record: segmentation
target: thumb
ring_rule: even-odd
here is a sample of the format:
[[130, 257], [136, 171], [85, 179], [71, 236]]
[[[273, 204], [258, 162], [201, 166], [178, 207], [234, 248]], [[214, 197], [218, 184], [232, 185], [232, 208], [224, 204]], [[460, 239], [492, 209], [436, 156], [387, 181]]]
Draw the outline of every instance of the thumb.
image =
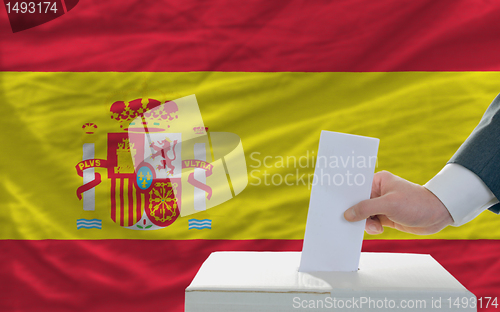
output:
[[368, 217], [380, 214], [387, 214], [387, 213], [391, 206], [390, 201], [385, 195], [380, 197], [374, 198], [362, 201], [346, 210], [344, 213], [344, 217], [346, 220], [351, 222], [360, 221], [368, 218]]

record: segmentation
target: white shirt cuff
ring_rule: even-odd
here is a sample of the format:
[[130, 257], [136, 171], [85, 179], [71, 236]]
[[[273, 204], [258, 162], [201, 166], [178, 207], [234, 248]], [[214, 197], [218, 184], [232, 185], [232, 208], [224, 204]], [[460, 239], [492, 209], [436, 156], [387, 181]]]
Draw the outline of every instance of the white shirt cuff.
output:
[[445, 166], [439, 173], [423, 186], [430, 190], [443, 203], [450, 213], [454, 221], [453, 226], [460, 226], [470, 221], [476, 217], [482, 212], [493, 205], [499, 202], [490, 190], [478, 176], [471, 171], [458, 164], [450, 163]]

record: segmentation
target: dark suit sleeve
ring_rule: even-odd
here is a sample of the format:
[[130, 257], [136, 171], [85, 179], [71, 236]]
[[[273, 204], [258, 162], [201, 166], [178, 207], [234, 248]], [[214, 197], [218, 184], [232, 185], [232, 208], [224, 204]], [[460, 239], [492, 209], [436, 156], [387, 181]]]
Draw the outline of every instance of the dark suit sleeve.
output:
[[[461, 146], [450, 160], [449, 163], [455, 163], [461, 165], [475, 173], [488, 187], [497, 198], [500, 199], [500, 93], [489, 106], [478, 125], [467, 139]], [[498, 214], [500, 211], [500, 204], [496, 204], [488, 209]]]

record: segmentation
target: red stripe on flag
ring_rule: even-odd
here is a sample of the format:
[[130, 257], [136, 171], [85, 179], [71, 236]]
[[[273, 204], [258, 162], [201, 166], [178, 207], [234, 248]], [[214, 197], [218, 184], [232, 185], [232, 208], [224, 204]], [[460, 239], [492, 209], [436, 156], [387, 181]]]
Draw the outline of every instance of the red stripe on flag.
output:
[[120, 181], [120, 226], [124, 227], [124, 189], [125, 179], [121, 178], [123, 179], [119, 179]]
[[111, 190], [110, 194], [111, 206], [111, 218], [115, 223], [116, 221], [116, 179], [111, 179]]
[[61, 0], [61, 2], [64, 14], [65, 13], [67, 13], [67, 9], [66, 5], [65, 0]]
[[500, 1], [456, 0], [425, 0], [403, 1], [385, 0], [315, 1], [293, 0], [288, 2], [260, 0], [239, 1], [217, 0], [202, 3], [192, 0], [178, 1], [86, 0], [62, 17], [29, 30], [13, 34], [10, 29], [6, 14], [0, 14], [0, 54], [2, 58], [0, 71], [160, 71], [335, 71], [482, 71], [499, 70], [500, 30]]
[[[44, 240], [37, 241], [5, 240], [0, 242], [0, 249], [4, 256], [0, 258], [0, 279], [0, 292], [3, 298], [0, 302], [0, 311], [49, 312], [70, 311], [128, 311], [167, 310], [171, 312], [181, 312], [184, 308], [184, 290], [189, 284], [205, 259], [214, 251], [301, 251], [302, 240], [191, 240], [175, 241], [153, 240]], [[430, 254], [464, 285], [478, 297], [500, 297], [500, 240], [381, 240], [364, 242], [363, 251], [418, 253]], [[483, 308], [478, 311], [499, 311], [491, 306], [488, 310]]]
[[136, 190], [136, 213], [137, 219], [134, 221], [137, 222], [142, 219], [141, 210], [141, 194], [137, 188]]
[[134, 210], [133, 193], [135, 190], [132, 178], [129, 178], [128, 181], [128, 191], [127, 189], [128, 195], [128, 226], [131, 226], [136, 223], [135, 222], [133, 215]]

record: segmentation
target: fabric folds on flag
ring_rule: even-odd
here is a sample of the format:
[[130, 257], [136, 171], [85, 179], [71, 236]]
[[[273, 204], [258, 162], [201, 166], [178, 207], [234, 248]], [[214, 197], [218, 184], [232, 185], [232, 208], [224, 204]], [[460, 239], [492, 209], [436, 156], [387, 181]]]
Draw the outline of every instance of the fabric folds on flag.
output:
[[[91, 1], [80, 2], [65, 14], [40, 26], [12, 33], [6, 15], [0, 16], [0, 101], [2, 154], [0, 164], [0, 278], [0, 311], [93, 311], [162, 309], [168, 311], [184, 311], [184, 291], [209, 253], [222, 250], [301, 251], [320, 130], [328, 130], [381, 138], [376, 171], [387, 170], [422, 185], [442, 168], [479, 121], [487, 106], [500, 91], [500, 47], [499, 4], [471, 0], [419, 1], [404, 4], [394, 0], [272, 3], [260, 0], [241, 2], [218, 0], [207, 3], [195, 1]], [[387, 229], [379, 236], [365, 235], [364, 251], [429, 253], [479, 298], [500, 294], [500, 216], [486, 212], [461, 228], [449, 227], [434, 235], [418, 236]], [[245, 163], [244, 179], [236, 159], [240, 150]], [[189, 120], [189, 129], [173, 130], [181, 120]], [[227, 184], [207, 188], [217, 178]], [[229, 138], [235, 142], [230, 148], [220, 143]], [[496, 310], [493, 305], [478, 311]], [[187, 105], [197, 106], [196, 114]], [[163, 113], [150, 113], [160, 107]]]

